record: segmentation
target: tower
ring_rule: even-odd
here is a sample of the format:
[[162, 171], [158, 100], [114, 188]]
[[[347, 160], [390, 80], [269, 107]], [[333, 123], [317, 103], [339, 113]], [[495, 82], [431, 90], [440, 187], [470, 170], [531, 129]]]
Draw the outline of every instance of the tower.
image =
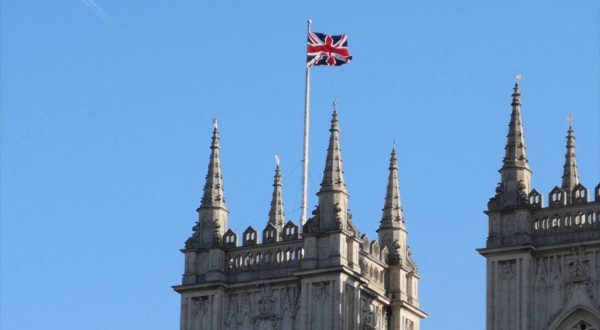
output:
[[549, 203], [545, 206], [543, 196], [531, 187], [532, 172], [527, 159], [521, 114], [521, 96], [517, 82], [512, 97], [512, 110], [500, 179], [495, 196], [490, 199], [487, 210], [489, 230], [486, 247], [478, 250], [487, 259], [487, 330], [516, 329], [585, 330], [600, 329], [600, 185], [596, 186], [593, 199], [589, 195], [588, 189], [579, 182], [575, 152], [575, 136], [571, 122], [568, 129], [565, 160], [561, 187], [556, 186], [549, 194]]
[[420, 277], [407, 244], [407, 232], [403, 217], [397, 175], [398, 167], [395, 147], [390, 161], [388, 185], [378, 239], [371, 241], [367, 235], [361, 235], [352, 220], [352, 215], [348, 209], [349, 195], [344, 176], [338, 114], [335, 110], [332, 115], [326, 161], [318, 197], [318, 204], [302, 229], [302, 234], [292, 221], [285, 221], [281, 169], [278, 161], [275, 172], [271, 206], [261, 240], [256, 230], [251, 226], [242, 233], [241, 245], [235, 232], [227, 228], [228, 211], [225, 204], [220, 162], [220, 149], [217, 125], [213, 130], [208, 173], [201, 205], [198, 209], [199, 219], [182, 251], [185, 255], [185, 267], [182, 283], [173, 287], [181, 296], [181, 330], [220, 329], [327, 329], [419, 330], [420, 320], [428, 315], [420, 309], [417, 284]]

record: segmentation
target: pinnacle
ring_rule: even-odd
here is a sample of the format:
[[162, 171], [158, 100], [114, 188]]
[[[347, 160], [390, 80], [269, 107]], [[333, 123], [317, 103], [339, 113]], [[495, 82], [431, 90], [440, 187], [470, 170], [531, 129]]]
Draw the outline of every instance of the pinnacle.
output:
[[343, 169], [341, 151], [339, 139], [339, 131], [337, 111], [334, 110], [332, 114], [329, 144], [327, 152], [326, 163], [322, 182], [320, 192], [331, 191], [339, 191], [347, 194], [347, 190], [343, 174]]
[[403, 212], [398, 180], [398, 173], [397, 156], [395, 146], [394, 146], [391, 153], [390, 160], [388, 181], [386, 195], [380, 227], [386, 227], [390, 226], [395, 227], [403, 227], [404, 225]]
[[507, 137], [507, 143], [505, 149], [506, 153], [503, 162], [503, 168], [512, 168], [516, 167], [529, 169], [528, 161], [526, 151], [521, 114], [521, 103], [519, 87], [518, 83], [515, 83], [514, 90], [512, 96], [512, 111], [509, 126], [509, 131]]
[[220, 141], [218, 128], [215, 121], [210, 147], [211, 151], [208, 168], [208, 172], [206, 176], [206, 182], [204, 188], [204, 192], [201, 203], [200, 208], [221, 208], [227, 210], [224, 194], [223, 181], [221, 169], [220, 150]]
[[276, 167], [273, 186], [274, 188], [272, 197], [271, 206], [269, 213], [269, 223], [273, 225], [277, 228], [278, 232], [281, 232], [283, 225], [285, 221], [285, 217], [283, 204], [282, 185], [282, 181], [280, 167], [279, 162]]
[[574, 132], [573, 128], [571, 123], [569, 123], [566, 148], [565, 161], [562, 179], [562, 189], [570, 193], [573, 189], [579, 182], [578, 170], [577, 166], [575, 150], [576, 148]]

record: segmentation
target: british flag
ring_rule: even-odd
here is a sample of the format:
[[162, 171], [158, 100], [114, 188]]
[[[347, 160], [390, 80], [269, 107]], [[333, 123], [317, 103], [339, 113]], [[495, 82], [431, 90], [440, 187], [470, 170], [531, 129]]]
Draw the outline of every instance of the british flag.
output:
[[338, 66], [349, 63], [352, 58], [347, 46], [347, 35], [327, 35], [320, 33], [308, 32], [307, 59], [307, 68], [320, 65], [334, 66]]

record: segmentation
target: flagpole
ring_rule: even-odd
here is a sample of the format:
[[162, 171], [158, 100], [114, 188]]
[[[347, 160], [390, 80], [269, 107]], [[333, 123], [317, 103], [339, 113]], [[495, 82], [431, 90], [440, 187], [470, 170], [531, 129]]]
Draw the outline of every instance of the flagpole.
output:
[[[301, 222], [300, 231], [302, 231], [304, 225], [307, 219], [307, 192], [308, 170], [308, 164], [309, 156], [308, 152], [309, 144], [309, 120], [310, 98], [310, 69], [307, 65], [306, 70], [305, 101], [304, 122], [304, 137], [303, 160], [302, 197], [301, 210]], [[308, 18], [307, 25], [307, 37], [311, 30], [312, 20]]]

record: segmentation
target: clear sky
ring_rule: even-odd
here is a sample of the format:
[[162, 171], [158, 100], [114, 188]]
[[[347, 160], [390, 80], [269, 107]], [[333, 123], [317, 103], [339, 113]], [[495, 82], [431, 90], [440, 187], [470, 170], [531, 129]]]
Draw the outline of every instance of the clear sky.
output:
[[354, 220], [361, 231], [373, 238], [381, 216], [390, 148], [395, 137], [399, 154], [400, 184], [412, 251], [423, 277], [420, 288], [421, 307], [430, 314], [422, 329], [484, 329], [485, 317], [485, 261], [474, 249], [485, 245], [488, 218], [482, 213], [498, 181], [509, 116], [514, 73], [520, 72], [526, 145], [533, 173], [533, 187], [545, 194], [561, 182], [568, 114], [573, 114], [580, 178], [589, 189], [600, 183], [600, 3], [595, 0], [563, 1], [376, 1], [347, 2], [285, 1], [148, 1], [90, 0], [40, 1], [1, 0], [1, 291], [0, 324], [1, 329], [178, 329], [180, 300], [170, 286], [180, 283], [184, 257], [179, 251], [194, 225], [207, 167], [212, 117], [219, 117], [225, 190], [230, 212], [230, 227], [240, 233], [249, 225], [262, 229], [267, 221], [275, 154], [281, 155], [287, 218], [298, 221], [300, 201], [306, 18], [312, 18], [314, 32], [347, 33], [354, 62], [344, 67], [313, 69], [309, 204], [312, 211], [324, 164], [332, 100], [338, 99], [345, 171]]

